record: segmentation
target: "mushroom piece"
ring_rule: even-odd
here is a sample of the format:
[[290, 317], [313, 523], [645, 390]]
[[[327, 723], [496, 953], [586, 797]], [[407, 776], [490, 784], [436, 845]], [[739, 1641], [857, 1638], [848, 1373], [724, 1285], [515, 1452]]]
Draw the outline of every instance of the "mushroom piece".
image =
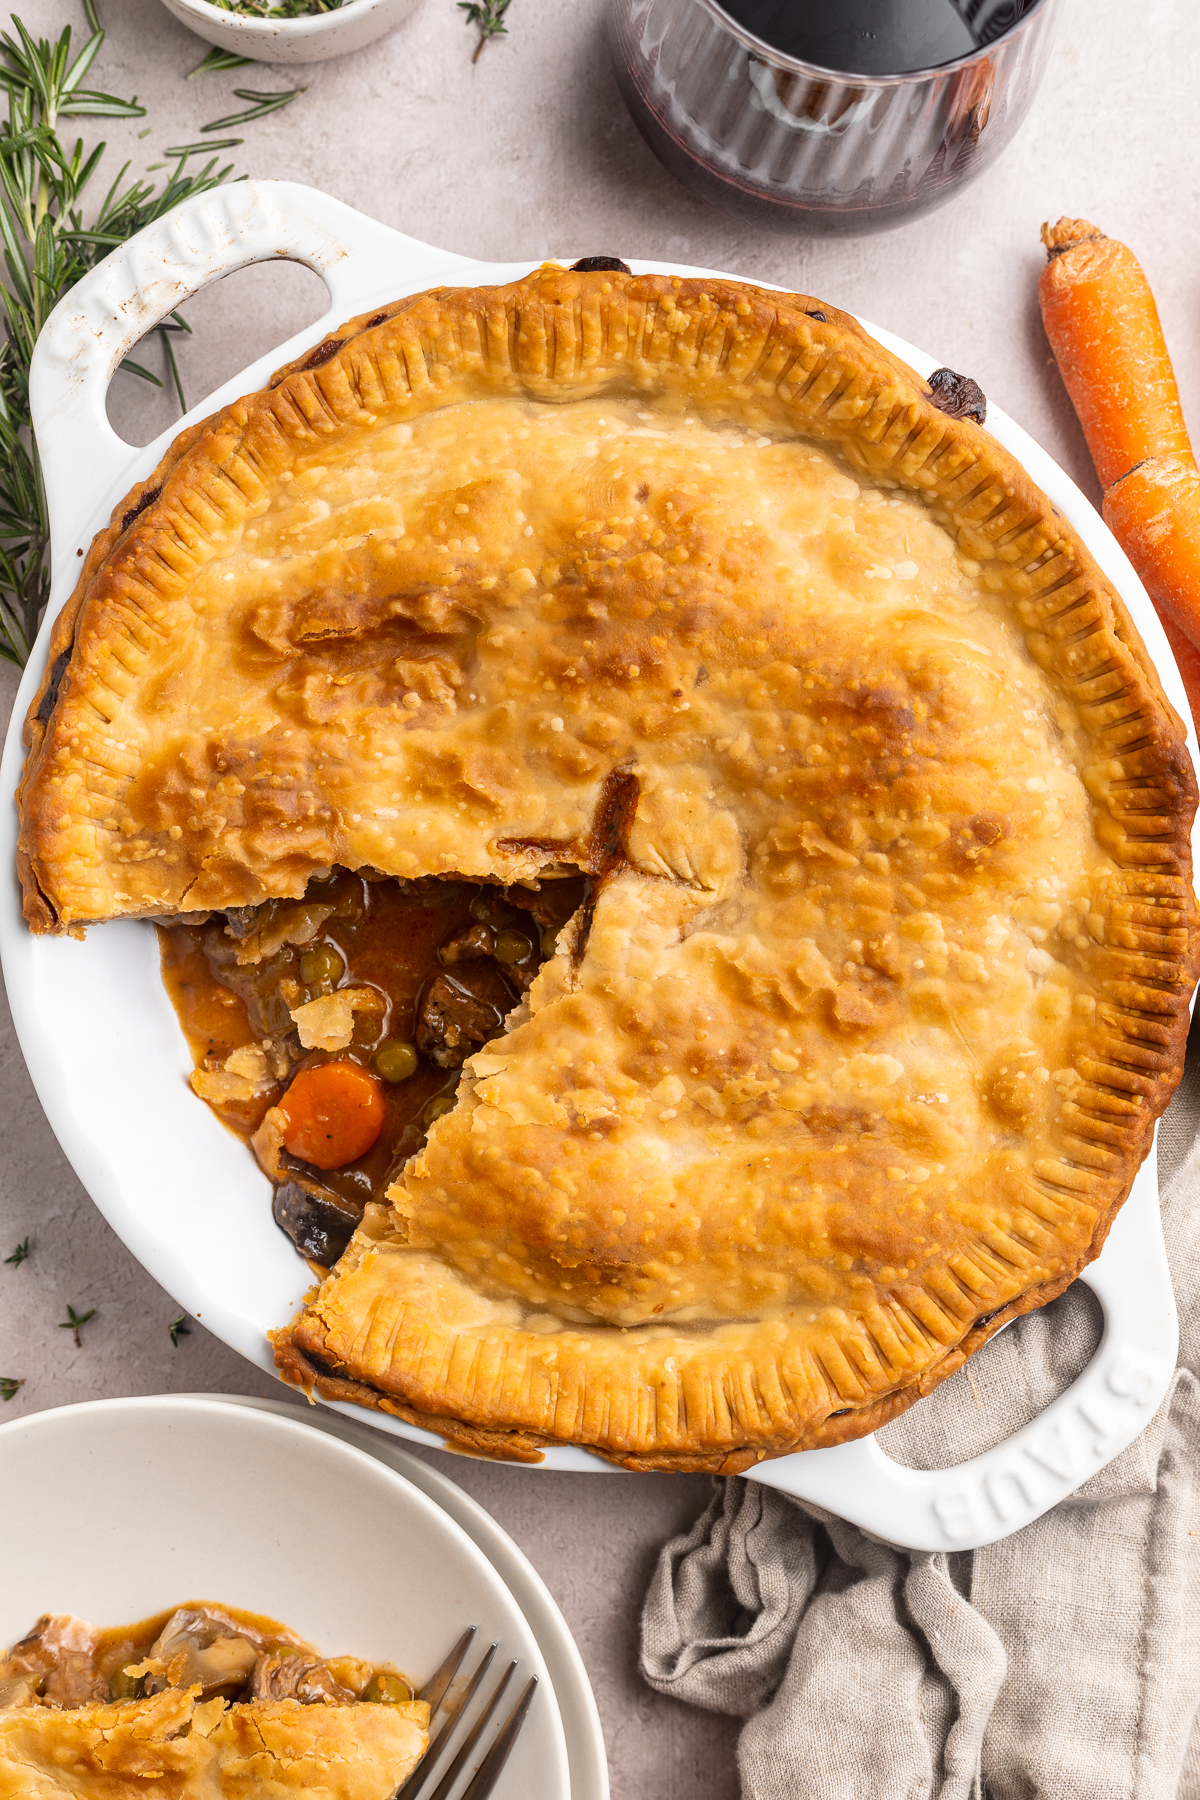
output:
[[0, 1672], [0, 1710], [17, 1708], [35, 1704], [38, 1697], [35, 1682], [29, 1676], [15, 1675], [7, 1676]]
[[275, 1222], [304, 1256], [326, 1268], [332, 1267], [341, 1257], [361, 1217], [361, 1211], [354, 1212], [294, 1180], [288, 1180], [276, 1186], [272, 1207]]
[[260, 1646], [244, 1635], [234, 1621], [217, 1610], [200, 1607], [182, 1607], [175, 1611], [150, 1649], [145, 1686], [147, 1693], [158, 1693], [169, 1687], [189, 1687], [199, 1684], [204, 1700], [219, 1694], [230, 1699], [242, 1693], [260, 1653]]

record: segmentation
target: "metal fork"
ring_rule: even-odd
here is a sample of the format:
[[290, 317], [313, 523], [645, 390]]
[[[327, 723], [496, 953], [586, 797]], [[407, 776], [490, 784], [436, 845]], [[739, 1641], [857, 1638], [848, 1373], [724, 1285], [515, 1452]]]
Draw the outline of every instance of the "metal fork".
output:
[[[429, 1703], [431, 1733], [428, 1747], [417, 1767], [395, 1794], [392, 1800], [447, 1800], [497, 1707], [518, 1664], [516, 1659], [509, 1664], [480, 1710], [435, 1787], [431, 1785], [438, 1762], [469, 1710], [498, 1649], [495, 1642], [487, 1649], [464, 1687], [448, 1702], [446, 1696], [477, 1632], [474, 1626], [465, 1631], [416, 1698]], [[514, 1706], [460, 1794], [457, 1800], [485, 1800], [491, 1795], [527, 1715], [539, 1678], [533, 1675], [527, 1683]], [[443, 1719], [435, 1734], [433, 1728], [440, 1710]]]

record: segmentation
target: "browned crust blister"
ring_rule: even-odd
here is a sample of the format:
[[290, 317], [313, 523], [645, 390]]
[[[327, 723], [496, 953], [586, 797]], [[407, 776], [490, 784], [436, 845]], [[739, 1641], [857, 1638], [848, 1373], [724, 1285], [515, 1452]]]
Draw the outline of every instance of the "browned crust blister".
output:
[[[814, 319], [812, 301], [720, 280], [543, 271], [506, 288], [435, 291], [357, 320], [274, 378], [271, 385], [187, 434], [98, 537], [52, 639], [50, 666], [116, 604], [124, 581], [151, 581], [185, 543], [189, 509], [245, 507], [270, 477], [286, 439], [314, 441], [385, 411], [411, 416], [464, 391], [567, 399], [608, 387], [720, 391], [735, 400], [781, 406], [797, 434], [831, 446], [862, 474], [922, 493], [992, 592], [1006, 597], [1034, 658], [1072, 699], [1093, 746], [1091, 791], [1095, 834], [1115, 866], [1102, 937], [1100, 998], [1073, 1092], [1060, 1110], [1053, 1154], [1033, 1171], [1050, 1220], [1056, 1206], [1083, 1208], [1093, 1223], [1086, 1250], [1064, 1241], [1056, 1269], [996, 1311], [983, 1295], [939, 1302], [952, 1326], [949, 1342], [928, 1336], [926, 1363], [914, 1380], [859, 1376], [857, 1391], [790, 1397], [767, 1361], [707, 1371], [720, 1402], [701, 1425], [690, 1423], [686, 1398], [634, 1429], [639, 1375], [631, 1375], [624, 1422], [560, 1435], [552, 1426], [563, 1383], [588, 1376], [564, 1354], [552, 1404], [514, 1369], [472, 1417], [469, 1388], [455, 1377], [437, 1383], [399, 1365], [364, 1382], [328, 1348], [319, 1310], [309, 1309], [276, 1343], [283, 1377], [306, 1389], [384, 1409], [475, 1451], [527, 1460], [551, 1442], [584, 1442], [627, 1467], [738, 1470], [763, 1457], [843, 1441], [874, 1429], [946, 1377], [1002, 1323], [1058, 1294], [1097, 1253], [1181, 1073], [1199, 945], [1189, 843], [1197, 790], [1182, 730], [1119, 596], [1020, 466], [978, 426], [941, 413], [918, 377], [832, 308]], [[79, 725], [69, 700], [87, 680], [70, 657], [47, 729], [30, 713], [19, 866], [32, 929], [65, 930], [91, 918], [55, 889], [58, 799], [48, 799], [43, 775]], [[157, 488], [157, 496], [126, 524], [130, 510]]]

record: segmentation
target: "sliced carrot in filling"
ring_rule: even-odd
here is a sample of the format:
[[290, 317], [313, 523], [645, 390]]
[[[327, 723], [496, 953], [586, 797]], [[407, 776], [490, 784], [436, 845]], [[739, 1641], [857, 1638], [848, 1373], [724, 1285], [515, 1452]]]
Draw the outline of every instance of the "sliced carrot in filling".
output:
[[323, 1170], [338, 1168], [359, 1158], [374, 1145], [383, 1128], [385, 1117], [383, 1087], [379, 1079], [353, 1061], [339, 1059], [299, 1071], [279, 1103], [287, 1124], [283, 1140], [288, 1153]]

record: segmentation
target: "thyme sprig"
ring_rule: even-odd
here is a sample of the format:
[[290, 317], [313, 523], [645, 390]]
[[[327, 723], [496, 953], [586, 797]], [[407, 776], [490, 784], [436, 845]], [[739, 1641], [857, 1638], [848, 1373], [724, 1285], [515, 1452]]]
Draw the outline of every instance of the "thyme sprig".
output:
[[459, 8], [467, 14], [467, 23], [478, 28], [479, 37], [472, 59], [473, 63], [477, 61], [487, 42], [493, 38], [507, 34], [507, 25], [503, 22], [512, 0], [457, 0]]
[[80, 1334], [81, 1330], [95, 1315], [95, 1308], [79, 1315], [72, 1304], [67, 1304], [68, 1319], [59, 1322], [59, 1328], [71, 1330], [74, 1335], [75, 1348], [82, 1348]]
[[[90, 35], [75, 55], [69, 26], [56, 41], [33, 37], [15, 16], [12, 34], [0, 31], [0, 90], [7, 92], [8, 116], [0, 121], [0, 304], [5, 340], [0, 346], [0, 657], [22, 665], [28, 656], [49, 591], [49, 524], [39, 462], [30, 427], [28, 380], [33, 346], [44, 322], [63, 295], [109, 251], [188, 198], [225, 180], [233, 165], [218, 168], [215, 155], [193, 173], [188, 170], [189, 151], [179, 156], [161, 187], [121, 169], [88, 222], [84, 217], [84, 194], [105, 152], [103, 141], [85, 151], [82, 138], [71, 145], [58, 131], [62, 119], [81, 116], [124, 119], [145, 116], [142, 105], [82, 85], [104, 42], [93, 0], [82, 0]], [[149, 376], [142, 366], [134, 365], [131, 372]]]
[[30, 1239], [27, 1235], [15, 1248], [12, 1254], [4, 1259], [5, 1264], [17, 1267], [30, 1256]]
[[0, 1376], [0, 1401], [8, 1402], [14, 1398], [19, 1390], [25, 1383], [25, 1378], [17, 1378], [9, 1376]]
[[168, 1324], [168, 1332], [172, 1346], [177, 1348], [180, 1337], [190, 1336], [190, 1325], [186, 1322], [187, 1318], [186, 1314], [181, 1313]]

